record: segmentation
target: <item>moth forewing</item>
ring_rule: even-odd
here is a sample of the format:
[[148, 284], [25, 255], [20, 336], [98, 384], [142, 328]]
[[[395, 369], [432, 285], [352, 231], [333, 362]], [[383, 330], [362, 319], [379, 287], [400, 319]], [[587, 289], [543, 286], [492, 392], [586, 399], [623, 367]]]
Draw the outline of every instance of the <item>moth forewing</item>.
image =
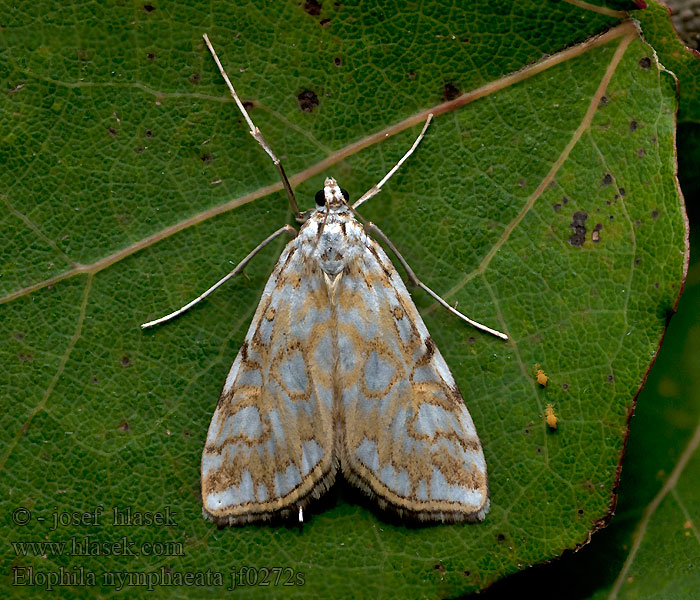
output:
[[[340, 361], [338, 375], [341, 391], [341, 467], [345, 477], [376, 499], [380, 506], [420, 520], [456, 521], [482, 521], [489, 508], [486, 465], [480, 442], [471, 418], [448, 367], [428, 332], [402, 280], [381, 247], [367, 237], [359, 260], [344, 273], [337, 292], [339, 345], [350, 357]], [[355, 221], [347, 230], [360, 226]]]
[[331, 347], [328, 301], [321, 272], [309, 273], [297, 238], [287, 245], [266, 285], [247, 335], [227, 377], [209, 428], [202, 458], [202, 494], [204, 515], [220, 523], [235, 524], [290, 515], [324, 492], [334, 481], [337, 464], [334, 427], [332, 419], [333, 401], [332, 358], [324, 349]]

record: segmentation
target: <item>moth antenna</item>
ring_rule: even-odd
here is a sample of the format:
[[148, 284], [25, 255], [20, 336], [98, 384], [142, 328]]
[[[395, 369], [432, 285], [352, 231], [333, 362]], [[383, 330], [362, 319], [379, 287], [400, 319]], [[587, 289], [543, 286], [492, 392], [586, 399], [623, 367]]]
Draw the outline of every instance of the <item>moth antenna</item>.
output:
[[259, 129], [253, 122], [236, 92], [217, 55], [206, 33], [204, 33], [203, 38], [231, 94], [239, 110], [245, 119], [249, 127], [252, 136], [272, 160], [282, 179], [283, 186], [287, 194], [291, 210], [294, 214], [297, 221], [301, 223], [307, 220], [309, 214], [300, 212], [290, 183], [280, 160], [274, 153]]

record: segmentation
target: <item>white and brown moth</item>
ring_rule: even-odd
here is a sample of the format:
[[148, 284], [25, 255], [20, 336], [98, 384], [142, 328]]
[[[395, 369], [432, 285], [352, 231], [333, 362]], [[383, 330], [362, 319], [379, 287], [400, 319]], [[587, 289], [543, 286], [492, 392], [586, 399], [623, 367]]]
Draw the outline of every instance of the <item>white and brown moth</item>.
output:
[[369, 230], [395, 253], [411, 280], [457, 316], [480, 329], [507, 340], [507, 336], [468, 319], [421, 283], [388, 239], [373, 223], [360, 224], [354, 209], [374, 195], [416, 148], [427, 128], [431, 115], [413, 146], [384, 178], [350, 207], [347, 193], [330, 177], [316, 196], [316, 208], [301, 215], [283, 168], [242, 105], [206, 35], [204, 39], [253, 135], [279, 169], [294, 213], [303, 224], [298, 233], [287, 224], [265, 240], [228, 275], [194, 301], [168, 316], [142, 325], [146, 328], [181, 314], [241, 270], [260, 248], [285, 232], [293, 237], [282, 253], [266, 285], [247, 334], [225, 382], [208, 431], [201, 464], [203, 515], [220, 524], [241, 524], [298, 514], [301, 522], [304, 507], [331, 487], [340, 469], [345, 477], [385, 508], [422, 521], [482, 521], [489, 508], [487, 470], [480, 440], [449, 368], [429, 334], [403, 282], [382, 247], [367, 234]]

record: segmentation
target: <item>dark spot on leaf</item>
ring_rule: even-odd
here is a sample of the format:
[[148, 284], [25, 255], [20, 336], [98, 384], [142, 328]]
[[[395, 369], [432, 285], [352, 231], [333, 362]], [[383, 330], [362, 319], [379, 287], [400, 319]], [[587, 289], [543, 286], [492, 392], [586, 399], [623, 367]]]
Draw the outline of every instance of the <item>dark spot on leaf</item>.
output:
[[32, 362], [34, 357], [30, 354], [18, 353], [18, 358], [20, 362]]
[[657, 218], [659, 214], [658, 210], [653, 210], [651, 213], [651, 217], [654, 219], [656, 219]]
[[128, 431], [129, 431], [130, 427], [128, 422], [126, 421], [125, 420], [119, 428], [120, 430], [125, 432]]
[[635, 225], [640, 226], [642, 223], [643, 222], [639, 219], [638, 218], [635, 222]]
[[497, 536], [497, 541], [500, 543], [504, 542], [506, 538], [506, 537], [504, 534], [500, 533]]
[[630, 131], [634, 131], [636, 130], [638, 125], [636, 121], [635, 120], [631, 120], [629, 126]]
[[302, 111], [311, 113], [319, 104], [317, 94], [310, 90], [306, 90], [301, 92], [298, 96], [298, 100], [300, 107]]
[[581, 517], [584, 513], [584, 510], [583, 509], [580, 509], [579, 508], [578, 513]]
[[521, 187], [525, 187], [526, 183], [526, 180], [524, 179], [520, 179], [517, 183], [518, 186]]
[[473, 337], [469, 337], [467, 341], [471, 344], [475, 343], [475, 338]]
[[455, 84], [451, 82], [444, 83], [443, 94], [443, 99], [446, 101], [450, 101], [460, 96], [461, 92], [455, 85]]
[[566, 196], [563, 196], [562, 198], [562, 202], [564, 205], [568, 204], [569, 200]]
[[576, 211], [573, 216], [572, 222], [570, 226], [574, 231], [573, 235], [568, 240], [571, 245], [581, 247], [585, 240], [586, 231], [585, 222], [588, 216], [586, 212], [580, 211]]
[[151, 130], [146, 130], [145, 135], [147, 136], [145, 137], [151, 138], [153, 135]]
[[607, 381], [609, 382], [613, 382], [614, 380], [614, 376], [613, 374], [609, 374], [607, 377]]
[[201, 78], [201, 74], [199, 73], [194, 73], [189, 77], [190, 81], [194, 84], [198, 84], [200, 82]]
[[558, 211], [562, 208], [562, 204], [558, 203], [556, 203], [552, 205], [554, 210], [557, 211]]
[[619, 188], [618, 191], [621, 197], [626, 195], [626, 191], [625, 188]]
[[445, 568], [442, 564], [438, 563], [439, 564], [434, 565], [434, 569], [436, 570], [444, 573], [445, 572]]
[[611, 220], [611, 222], [614, 218], [614, 216], [613, 215], [609, 215], [609, 220]]
[[99, 383], [99, 379], [96, 377], [92, 377], [91, 379], [91, 383], [95, 384]]
[[304, 4], [304, 9], [307, 13], [312, 16], [317, 16], [320, 14], [322, 6], [317, 0], [306, 0]]
[[143, 10], [148, 13], [150, 13], [156, 10], [154, 6], [150, 4], [146, 4], [143, 6]]
[[144, 151], [144, 148], [140, 146], [138, 146], [135, 148], [135, 152], [140, 154], [141, 153]]
[[339, 57], [335, 57], [334, 59], [334, 63], [336, 66], [340, 66], [342, 63], [342, 59]]
[[640, 59], [638, 63], [641, 68], [647, 70], [650, 68], [651, 64], [651, 58], [649, 57], [642, 57], [644, 58]]
[[206, 163], [210, 162], [213, 160], [213, 156], [210, 154], [204, 154], [200, 156], [200, 160], [201, 160]]
[[639, 257], [635, 259], [635, 265], [637, 265], [641, 264], [641, 257], [640, 259]]
[[122, 366], [126, 367], [130, 365], [130, 361], [131, 362], [129, 357], [125, 355], [125, 356], [122, 357], [121, 362]]
[[609, 99], [605, 96], [600, 97], [599, 106], [602, 107], [608, 104], [609, 103]]
[[655, 144], [656, 142], [657, 144], [657, 138], [654, 136], [653, 135], [650, 139], [651, 142]]
[[243, 105], [247, 112], [251, 110], [255, 107], [255, 103], [253, 101], [247, 100], [242, 102]]
[[14, 332], [14, 337], [18, 340], [22, 340], [24, 337], [24, 335], [20, 332]]
[[325, 18], [320, 21], [320, 25], [323, 27], [327, 26], [331, 21], [331, 19], [329, 18]]
[[463, 575], [466, 577], [469, 577], [470, 576], [470, 572], [468, 571], [463, 571]]
[[411, 71], [408, 73], [408, 77], [411, 79], [415, 79], [416, 75], [415, 71]]
[[527, 435], [529, 435], [530, 432], [529, 429], [525, 429], [524, 432]]
[[612, 175], [608, 173], [603, 177], [602, 182], [603, 185], [608, 185], [612, 184], [613, 180]]
[[591, 238], [593, 242], [597, 242], [596, 243], [600, 241], [600, 232], [602, 229], [602, 224], [598, 223], [599, 224], [596, 224], [592, 232]]
[[108, 127], [108, 132], [112, 137], [116, 137], [117, 136], [117, 132], [114, 128], [110, 127]]
[[563, 383], [562, 385], [562, 389], [567, 390], [569, 389], [569, 384], [567, 383]]
[[660, 283], [656, 282], [654, 284], [655, 289], [658, 289], [659, 288], [659, 284]]
[[185, 430], [184, 429], [183, 434], [185, 437], [189, 437], [190, 436], [190, 432], [187, 430]]
[[147, 54], [147, 59], [151, 61], [153, 61], [155, 58], [155, 53], [151, 53], [153, 52]]

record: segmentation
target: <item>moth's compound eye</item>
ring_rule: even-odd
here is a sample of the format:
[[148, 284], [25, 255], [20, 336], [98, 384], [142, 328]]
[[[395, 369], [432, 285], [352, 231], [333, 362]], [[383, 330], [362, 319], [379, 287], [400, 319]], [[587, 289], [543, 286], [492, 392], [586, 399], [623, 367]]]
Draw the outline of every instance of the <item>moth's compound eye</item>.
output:
[[341, 192], [346, 202], [349, 202], [349, 194], [347, 190], [343, 189], [341, 189]]
[[324, 206], [326, 201], [325, 196], [325, 192], [322, 188], [322, 190], [318, 191], [315, 196], [315, 202], [317, 206]]

